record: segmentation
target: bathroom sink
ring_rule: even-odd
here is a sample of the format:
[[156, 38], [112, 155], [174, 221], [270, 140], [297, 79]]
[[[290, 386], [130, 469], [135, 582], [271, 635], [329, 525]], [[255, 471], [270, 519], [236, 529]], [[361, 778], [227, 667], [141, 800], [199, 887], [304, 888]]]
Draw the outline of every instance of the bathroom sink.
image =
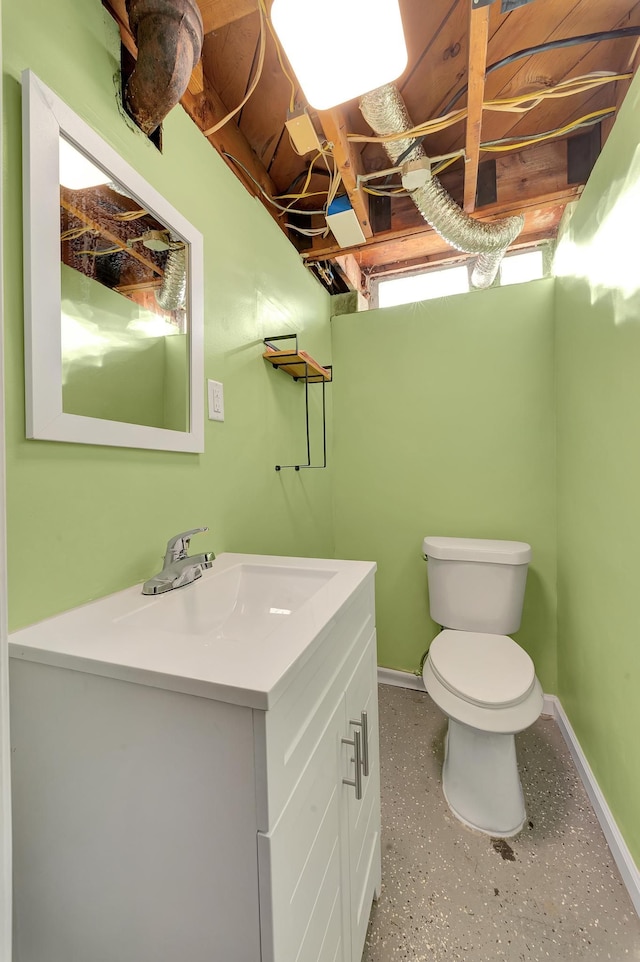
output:
[[294, 613], [334, 576], [337, 572], [318, 569], [302, 569], [255, 564], [239, 564], [212, 577], [202, 578], [188, 586], [152, 599], [143, 604], [135, 611], [115, 619], [125, 627], [184, 635], [209, 635], [213, 638], [265, 637], [276, 627], [278, 622]]
[[271, 707], [294, 678], [341, 612], [364, 592], [370, 595], [368, 603], [373, 608], [373, 562], [223, 553], [191, 584], [154, 596], [142, 595], [140, 583], [13, 633], [9, 643], [12, 657], [198, 695], [263, 710]]

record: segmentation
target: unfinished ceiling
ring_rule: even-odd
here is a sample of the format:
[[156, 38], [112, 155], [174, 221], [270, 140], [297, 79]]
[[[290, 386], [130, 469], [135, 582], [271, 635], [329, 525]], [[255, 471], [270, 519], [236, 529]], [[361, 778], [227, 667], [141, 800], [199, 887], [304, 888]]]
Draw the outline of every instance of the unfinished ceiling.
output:
[[[433, 169], [450, 195], [473, 216], [490, 223], [518, 213], [524, 215], [524, 227], [512, 247], [524, 247], [554, 236], [564, 209], [580, 193], [611, 126], [639, 60], [640, 2], [625, 0], [534, 0], [502, 14], [500, 0], [472, 10], [469, 0], [400, 0], [409, 56], [408, 67], [397, 83], [414, 125], [424, 125], [423, 149], [430, 158], [464, 151], [455, 160], [434, 162]], [[337, 291], [345, 281], [366, 294], [372, 277], [424, 265], [470, 258], [451, 247], [425, 222], [396, 176], [363, 181], [357, 177], [391, 167], [382, 144], [353, 139], [373, 135], [355, 100], [331, 111], [308, 111], [325, 153], [297, 154], [285, 125], [289, 111], [305, 107], [304, 97], [255, 0], [197, 0], [205, 27], [202, 55], [182, 99], [183, 106], [247, 189], [258, 196], [310, 265]], [[328, 192], [348, 194], [366, 242], [342, 249], [327, 229], [323, 212]], [[102, 0], [120, 25], [123, 44], [133, 56], [137, 53], [123, 0]], [[300, 0], [301, 16], [308, 16], [310, 36], [323, 5]], [[218, 129], [213, 129], [242, 101], [254, 84], [255, 88], [242, 108]], [[513, 56], [532, 48], [543, 48], [522, 56]], [[447, 115], [445, 124], [432, 122]]]

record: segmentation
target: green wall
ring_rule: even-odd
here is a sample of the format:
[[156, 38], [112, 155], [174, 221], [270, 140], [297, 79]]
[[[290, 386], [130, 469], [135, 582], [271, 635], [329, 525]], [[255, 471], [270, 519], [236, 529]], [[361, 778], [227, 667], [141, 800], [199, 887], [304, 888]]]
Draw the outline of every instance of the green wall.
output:
[[[261, 360], [263, 336], [299, 331], [302, 347], [326, 363], [330, 362], [329, 297], [301, 264], [296, 253], [261, 205], [246, 192], [179, 106], [165, 121], [162, 154], [135, 128], [118, 107], [119, 37], [115, 24], [97, 0], [3, 0], [5, 131], [4, 181], [9, 617], [13, 629], [150, 577], [158, 568], [167, 538], [181, 530], [208, 524], [211, 530], [194, 541], [193, 550], [246, 551], [332, 556], [330, 471], [274, 472], [275, 463], [299, 459], [303, 450], [303, 387]], [[205, 376], [224, 382], [226, 422], [206, 422], [206, 453], [195, 455], [32, 441], [24, 439], [20, 73], [29, 66], [203, 233], [205, 254]], [[312, 391], [315, 415], [319, 397]]]
[[377, 611], [380, 665], [415, 672], [426, 648], [439, 629], [428, 618], [425, 564], [420, 553], [424, 535], [500, 538], [529, 541], [533, 547], [522, 626], [516, 638], [532, 655], [545, 690], [556, 690], [555, 615], [555, 437], [553, 374], [553, 280], [542, 280], [523, 286], [505, 287], [333, 319], [335, 483], [334, 500], [337, 556], [377, 560]]
[[636, 78], [558, 250], [556, 292], [558, 414], [558, 665], [560, 698], [636, 862], [640, 863], [640, 756], [637, 739], [640, 728], [640, 624], [638, 583], [640, 534], [640, 290], [637, 229], [640, 218], [640, 77]]

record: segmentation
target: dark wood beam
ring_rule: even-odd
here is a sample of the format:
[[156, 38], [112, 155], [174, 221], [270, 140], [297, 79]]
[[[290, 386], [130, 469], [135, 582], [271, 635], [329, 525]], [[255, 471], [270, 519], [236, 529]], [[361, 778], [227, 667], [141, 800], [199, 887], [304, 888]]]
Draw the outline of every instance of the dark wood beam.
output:
[[[462, 253], [449, 247], [446, 251], [436, 252], [428, 256], [406, 261], [402, 265], [402, 271], [410, 272], [416, 270], [439, 266], [452, 266], [468, 262], [470, 255]], [[509, 249], [510, 253], [528, 248], [549, 238], [548, 231], [539, 232], [533, 231], [519, 236], [517, 240]], [[390, 276], [398, 276], [399, 272], [398, 264], [391, 263], [374, 266], [366, 269], [366, 276], [369, 283], [374, 279]]]
[[339, 107], [328, 111], [319, 111], [318, 115], [327, 141], [333, 145], [333, 153], [352, 207], [358, 219], [365, 238], [371, 238], [373, 234], [370, 222], [368, 195], [361, 189], [357, 188], [357, 175], [364, 172], [361, 163], [361, 157], [347, 137], [348, 126], [345, 114]]
[[468, 82], [465, 148], [466, 158], [464, 184], [464, 209], [469, 212], [474, 211], [478, 176], [483, 105], [484, 98], [490, 6], [485, 6], [474, 9], [473, 0], [466, 0], [470, 4], [469, 15], [468, 44]]
[[[316, 243], [313, 249], [303, 254], [306, 261], [325, 260], [352, 253], [362, 269], [394, 262], [400, 263], [416, 258], [426, 257], [451, 250], [448, 244], [431, 228], [425, 224], [402, 231], [389, 231], [377, 235], [366, 244], [347, 249], [341, 249], [336, 244]], [[471, 216], [484, 221], [491, 222], [521, 212], [525, 217], [525, 228], [523, 234], [530, 232], [552, 236], [566, 205], [580, 196], [582, 186], [573, 186], [538, 197], [488, 205]]]

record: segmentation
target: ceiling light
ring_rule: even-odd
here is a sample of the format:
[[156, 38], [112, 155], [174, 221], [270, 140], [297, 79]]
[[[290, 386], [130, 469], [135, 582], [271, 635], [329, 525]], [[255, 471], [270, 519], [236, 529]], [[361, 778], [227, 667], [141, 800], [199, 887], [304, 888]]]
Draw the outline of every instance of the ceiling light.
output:
[[403, 73], [407, 64], [407, 52], [398, 0], [324, 0], [320, 5], [314, 0], [274, 0], [271, 11], [273, 25], [309, 104], [320, 111], [350, 100], [396, 79]]
[[112, 178], [94, 164], [82, 153], [62, 137], [59, 137], [59, 178], [62, 186], [74, 190], [78, 190], [109, 183]]

